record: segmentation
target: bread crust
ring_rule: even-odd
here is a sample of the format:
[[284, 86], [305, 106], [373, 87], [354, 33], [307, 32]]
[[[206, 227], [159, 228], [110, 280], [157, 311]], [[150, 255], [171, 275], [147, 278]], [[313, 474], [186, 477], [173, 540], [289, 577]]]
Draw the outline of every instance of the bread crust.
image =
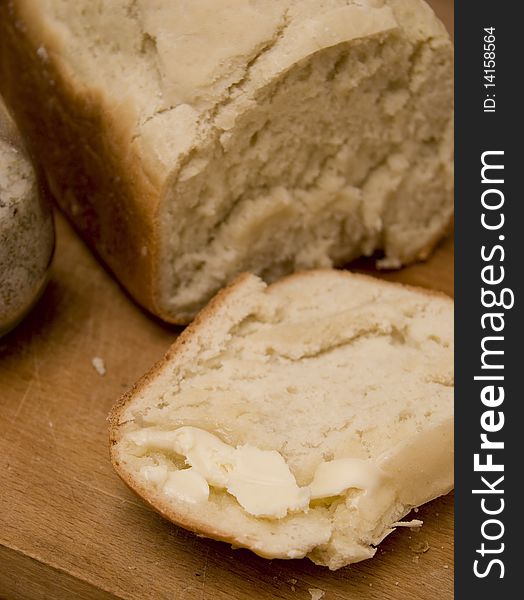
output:
[[59, 41], [40, 21], [39, 14], [28, 0], [0, 3], [0, 90], [16, 119], [18, 125], [29, 145], [29, 150], [43, 166], [51, 190], [60, 207], [90, 247], [113, 273], [139, 304], [166, 320], [174, 320], [162, 309], [154, 284], [157, 278], [158, 246], [156, 223], [162, 185], [162, 173], [146, 172], [137, 152], [130, 151], [136, 116], [133, 106], [122, 104], [116, 107], [107, 105], [102, 93], [84, 89], [81, 80], [60, 58]]
[[[173, 523], [197, 534], [240, 547], [247, 547], [263, 558], [291, 558], [284, 552], [266, 551], [262, 548], [255, 548], [244, 539], [221, 527], [219, 522], [212, 530], [209, 524], [198, 518], [187, 508], [187, 504], [171, 499], [169, 505], [160, 494], [153, 494], [123, 467], [116, 447], [122, 436], [120, 427], [123, 423], [121, 418], [128, 406], [141, 391], [154, 381], [167, 365], [178, 359], [188, 341], [200, 331], [208, 327], [209, 323], [227, 303], [228, 299], [243, 288], [254, 276], [248, 273], [242, 273], [230, 285], [219, 292], [197, 316], [193, 322], [186, 328], [174, 342], [163, 357], [126, 392], [114, 405], [108, 417], [111, 462], [117, 473], [128, 487], [152, 508]], [[443, 299], [453, 305], [453, 300], [442, 292], [394, 282], [385, 281], [368, 275], [346, 271], [327, 269], [320, 269], [313, 271], [296, 272], [272, 284], [267, 289], [274, 289], [292, 280], [327, 275], [355, 279], [390, 288], [401, 288], [411, 290], [431, 298]]]

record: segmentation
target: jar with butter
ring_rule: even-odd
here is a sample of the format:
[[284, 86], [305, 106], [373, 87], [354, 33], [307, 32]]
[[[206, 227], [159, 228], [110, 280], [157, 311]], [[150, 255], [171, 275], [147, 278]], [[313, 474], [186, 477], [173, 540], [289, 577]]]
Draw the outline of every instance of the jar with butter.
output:
[[0, 98], [0, 337], [8, 332], [27, 314], [41, 294], [47, 282], [54, 249], [54, 227], [51, 209], [40, 192], [34, 170], [15, 126]]

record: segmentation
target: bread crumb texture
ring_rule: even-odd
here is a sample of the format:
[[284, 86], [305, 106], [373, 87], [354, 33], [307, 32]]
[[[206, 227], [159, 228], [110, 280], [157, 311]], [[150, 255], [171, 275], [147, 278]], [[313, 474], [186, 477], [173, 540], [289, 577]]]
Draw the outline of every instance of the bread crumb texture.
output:
[[[395, 267], [425, 257], [449, 226], [453, 211], [452, 189], [453, 51], [447, 32], [424, 0], [155, 0], [117, 0], [110, 2], [42, 0], [27, 19], [40, 23], [37, 53], [44, 73], [55, 64], [75, 93], [75, 101], [65, 100], [66, 114], [80, 96], [102, 108], [97, 118], [106, 137], [99, 150], [88, 148], [78, 151], [118, 197], [128, 177], [133, 197], [120, 200], [128, 204], [126, 244], [133, 244], [137, 265], [150, 264], [154, 299], [148, 306], [172, 321], [188, 321], [214, 293], [241, 271], [251, 271], [271, 282], [292, 271], [343, 264], [357, 256], [383, 252], [382, 267]], [[100, 253], [127, 285], [133, 287], [128, 263], [108, 243], [115, 230], [103, 195], [96, 211], [102, 233], [94, 241]], [[64, 209], [80, 222], [78, 202], [96, 203], [96, 188], [84, 200], [66, 176], [56, 192]], [[124, 170], [109, 177], [102, 162], [109, 146]]]
[[[245, 274], [219, 295], [175, 343], [168, 355], [112, 412], [112, 454], [117, 471], [135, 491], [171, 520], [196, 532], [248, 548], [265, 557], [294, 558], [306, 556], [333, 569], [374, 556], [377, 545], [411, 509], [449, 491], [453, 485], [453, 303], [448, 297], [343, 272], [325, 270], [294, 275], [268, 287], [257, 277]], [[135, 443], [137, 432], [167, 432], [191, 426], [211, 433], [233, 447], [247, 445], [281, 454], [299, 486], [308, 486], [321, 463], [344, 458], [362, 459], [387, 474], [378, 486], [369, 489], [349, 488], [333, 497], [311, 501], [306, 510], [289, 511], [280, 518], [260, 518], [247, 513], [230, 493], [212, 486], [205, 503], [184, 503], [144, 476], [144, 468], [163, 466], [170, 472], [186, 468], [185, 457], [166, 447], [146, 448]]]

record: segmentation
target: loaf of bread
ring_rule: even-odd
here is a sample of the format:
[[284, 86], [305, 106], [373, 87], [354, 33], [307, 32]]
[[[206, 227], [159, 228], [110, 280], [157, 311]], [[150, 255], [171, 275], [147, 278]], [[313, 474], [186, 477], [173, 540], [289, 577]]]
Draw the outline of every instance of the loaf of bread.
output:
[[374, 556], [377, 545], [411, 509], [451, 490], [453, 483], [453, 302], [445, 296], [342, 271], [324, 270], [292, 275], [268, 287], [254, 275], [243, 275], [216, 297], [176, 341], [163, 361], [153, 368], [114, 408], [111, 417], [111, 453], [114, 466], [125, 482], [154, 508], [175, 523], [203, 535], [245, 547], [266, 558], [308, 558], [333, 569]]
[[341, 265], [358, 256], [376, 253], [384, 267], [395, 267], [425, 257], [452, 220], [452, 45], [444, 28], [424, 0], [115, 0], [108, 2], [49, 0], [13, 0], [0, 3], [0, 85], [23, 131], [40, 158], [57, 201], [89, 243], [139, 303], [168, 321], [186, 323], [216, 291], [242, 270], [253, 272], [270, 281], [295, 270]]
[[39, 188], [33, 167], [23, 146], [18, 132], [0, 97], [0, 337], [17, 324], [28, 311], [42, 292], [46, 283], [54, 248], [54, 229], [51, 211], [40, 196]]

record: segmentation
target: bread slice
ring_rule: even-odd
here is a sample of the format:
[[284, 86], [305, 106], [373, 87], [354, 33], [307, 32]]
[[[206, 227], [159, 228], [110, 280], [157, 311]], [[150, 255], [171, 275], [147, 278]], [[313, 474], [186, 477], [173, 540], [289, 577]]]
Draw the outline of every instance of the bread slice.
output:
[[[268, 287], [254, 275], [241, 275], [231, 286], [218, 294], [176, 341], [168, 353], [114, 408], [111, 415], [111, 454], [116, 471], [131, 488], [169, 520], [200, 534], [247, 548], [268, 559], [305, 557], [333, 569], [374, 556], [378, 542], [394, 530], [396, 522], [414, 508], [453, 489], [453, 301], [442, 295], [345, 272], [326, 270], [292, 275]], [[220, 457], [230, 483], [212, 482], [208, 456]], [[242, 496], [232, 482], [243, 459], [243, 484], [254, 485]], [[187, 464], [183, 436], [193, 436], [193, 455]], [[186, 482], [178, 478], [191, 477], [198, 494], [184, 497]], [[210, 481], [208, 496], [203, 491], [201, 473]], [[291, 487], [300, 492], [290, 497]]]
[[447, 229], [452, 216], [452, 46], [446, 31], [424, 0], [177, 0], [93, 2], [89, 0], [14, 0], [0, 3], [0, 86], [43, 165], [57, 201], [83, 235], [139, 303], [168, 321], [187, 323], [216, 291], [243, 270], [272, 281], [291, 271], [340, 265], [358, 256], [384, 252], [383, 266], [395, 267], [425, 257]]

